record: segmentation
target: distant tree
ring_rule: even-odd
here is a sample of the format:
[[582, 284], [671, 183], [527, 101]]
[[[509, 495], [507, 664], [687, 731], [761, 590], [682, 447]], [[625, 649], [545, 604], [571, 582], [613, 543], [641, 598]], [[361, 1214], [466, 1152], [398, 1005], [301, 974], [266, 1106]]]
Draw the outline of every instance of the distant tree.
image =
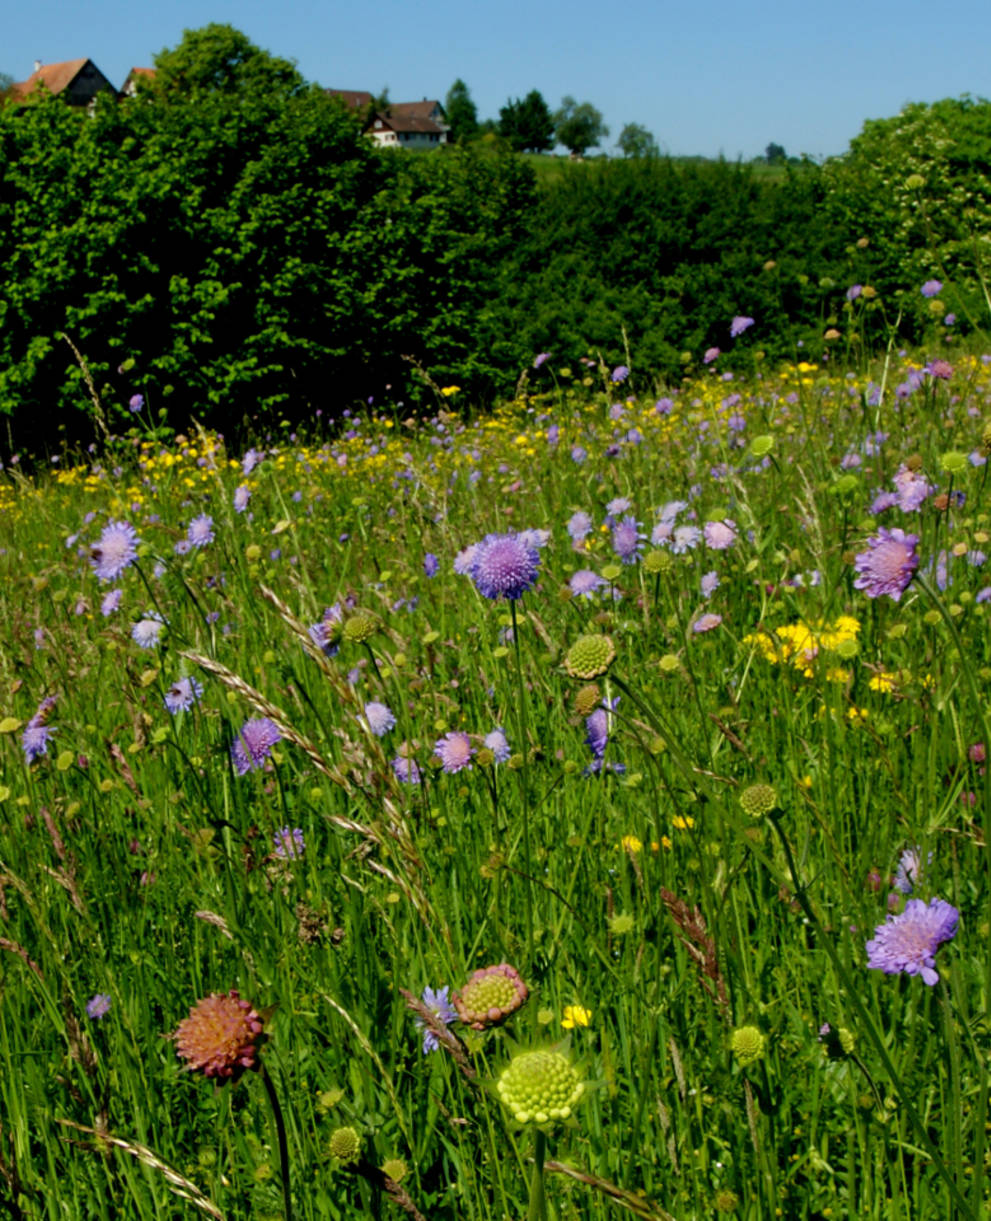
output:
[[784, 164], [787, 160], [786, 150], [783, 146], [774, 142], [770, 142], [765, 149], [765, 159], [768, 165], [775, 165]]
[[554, 119], [541, 93], [535, 89], [529, 92], [524, 99], [509, 101], [501, 108], [498, 129], [500, 135], [518, 152], [526, 151], [541, 152], [550, 151], [554, 145]]
[[659, 150], [653, 134], [640, 124], [634, 123], [628, 123], [623, 128], [617, 140], [617, 145], [624, 156], [630, 158], [638, 158], [656, 156]]
[[450, 128], [449, 138], [456, 142], [469, 139], [478, 133], [478, 121], [477, 108], [464, 81], [459, 78], [454, 81], [446, 96], [444, 106], [447, 122]]
[[608, 136], [609, 130], [605, 124], [601, 112], [589, 102], [578, 103], [568, 94], [562, 100], [561, 108], [552, 116], [558, 142], [568, 149], [575, 156], [582, 156], [590, 147], [597, 147], [602, 139]]
[[153, 82], [154, 91], [160, 96], [191, 97], [207, 93], [240, 94], [258, 99], [284, 98], [304, 90], [304, 81], [292, 62], [272, 55], [253, 44], [247, 36], [230, 25], [212, 23], [196, 30], [184, 30], [182, 41], [176, 47], [164, 49], [154, 57], [156, 72]]

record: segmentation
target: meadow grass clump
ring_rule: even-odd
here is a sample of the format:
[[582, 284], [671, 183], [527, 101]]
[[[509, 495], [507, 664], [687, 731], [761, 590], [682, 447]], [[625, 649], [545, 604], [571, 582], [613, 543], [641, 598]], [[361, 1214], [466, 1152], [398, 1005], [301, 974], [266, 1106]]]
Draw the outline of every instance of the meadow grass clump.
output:
[[729, 378], [720, 364], [655, 402], [614, 383], [519, 399], [476, 421], [445, 412], [416, 425], [369, 413], [332, 439], [261, 437], [242, 455], [205, 433], [166, 445], [138, 439], [30, 480], [8, 471], [0, 495], [0, 1189], [17, 1215], [158, 1218], [189, 1210], [226, 1218], [533, 1217], [983, 1217], [987, 1212], [990, 789], [987, 780], [991, 512], [985, 507], [991, 360], [959, 358], [951, 371], [907, 357], [878, 385], [859, 372], [806, 363]]

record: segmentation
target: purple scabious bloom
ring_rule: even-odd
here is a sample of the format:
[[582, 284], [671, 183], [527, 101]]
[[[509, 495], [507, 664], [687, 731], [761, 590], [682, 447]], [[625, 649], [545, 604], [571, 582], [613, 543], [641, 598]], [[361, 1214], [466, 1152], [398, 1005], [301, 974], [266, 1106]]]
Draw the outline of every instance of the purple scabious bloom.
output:
[[899, 503], [899, 498], [897, 493], [891, 492], [880, 492], [874, 499], [869, 507], [869, 512], [875, 516], [895, 506]]
[[650, 540], [653, 546], [658, 547], [665, 546], [670, 543], [674, 530], [674, 526], [673, 521], [667, 520], [662, 520], [655, 525], [651, 533]]
[[433, 578], [437, 573], [439, 569], [439, 561], [437, 556], [432, 553], [427, 553], [424, 558], [423, 563], [423, 570], [425, 575], [429, 578]]
[[730, 334], [732, 338], [736, 338], [754, 325], [754, 319], [750, 316], [734, 316], [731, 323], [730, 330]]
[[720, 585], [720, 581], [717, 573], [713, 570], [708, 572], [701, 578], [700, 585], [702, 596], [706, 598], [710, 597]]
[[35, 716], [30, 719], [22, 734], [22, 747], [24, 751], [26, 761], [29, 765], [37, 758], [46, 754], [49, 741], [55, 731], [46, 725]]
[[144, 405], [144, 396], [140, 393], [136, 393], [129, 398], [129, 408], [132, 413], [136, 413], [140, 411]]
[[171, 714], [176, 715], [181, 712], [187, 712], [202, 695], [203, 691], [202, 685], [194, 677], [182, 677], [171, 686], [164, 696], [164, 705]]
[[586, 719], [586, 736], [585, 741], [597, 761], [601, 761], [604, 755], [608, 741], [611, 719], [611, 714], [618, 704], [620, 698], [616, 696], [613, 700], [603, 699], [601, 707], [594, 710]]
[[102, 532], [100, 538], [90, 551], [90, 561], [97, 577], [102, 581], [116, 581], [137, 557], [137, 551], [140, 541], [135, 530], [128, 522], [110, 521]]
[[709, 364], [713, 362], [719, 357], [721, 353], [719, 348], [714, 346], [707, 349], [703, 356], [703, 364]]
[[701, 615], [693, 624], [692, 629], [695, 634], [703, 634], [716, 628], [722, 623], [723, 619], [720, 614], [712, 612], [708, 612]]
[[540, 558], [537, 548], [519, 533], [505, 534], [490, 534], [478, 544], [471, 567], [471, 576], [479, 592], [486, 598], [516, 600], [533, 588], [539, 572]]
[[605, 580], [598, 574], [589, 569], [580, 569], [573, 574], [569, 582], [569, 587], [573, 596], [591, 598], [594, 593], [606, 584]]
[[[447, 1026], [458, 1020], [458, 1014], [449, 1000], [449, 986], [444, 986], [436, 991], [428, 986], [424, 990], [421, 999], [423, 1003], [437, 1021]], [[423, 1018], [415, 1018], [415, 1024], [423, 1033], [422, 1054], [427, 1054], [438, 1049], [440, 1045], [437, 1036], [427, 1028]]]
[[532, 368], [538, 369], [550, 358], [550, 353], [546, 352], [540, 352], [534, 359]]
[[587, 450], [583, 447], [579, 445], [574, 445], [571, 449], [570, 454], [572, 461], [577, 464], [581, 464], [585, 462], [587, 458]]
[[580, 510], [572, 515], [567, 524], [566, 529], [573, 543], [581, 543], [592, 530], [593, 524], [589, 514]]
[[628, 367], [624, 365], [619, 365], [611, 372], [611, 381], [614, 383], [621, 383], [627, 379], [630, 371]]
[[458, 552], [453, 561], [453, 568], [456, 574], [461, 575], [471, 575], [472, 567], [480, 544], [472, 544]]
[[695, 548], [701, 537], [701, 532], [698, 527], [690, 525], [685, 525], [675, 528], [672, 538], [671, 549], [674, 554], [683, 554]]
[[942, 282], [936, 279], [929, 279], [922, 285], [920, 290], [923, 296], [930, 298], [936, 297], [941, 291], [943, 287]]
[[275, 856], [281, 859], [297, 859], [303, 856], [305, 848], [305, 843], [302, 829], [285, 826], [275, 832], [273, 839]]
[[904, 533], [901, 529], [880, 527], [878, 533], [868, 538], [865, 550], [856, 555], [854, 563], [858, 575], [854, 583], [854, 588], [861, 590], [871, 599], [886, 595], [897, 601], [910, 583], [919, 564], [919, 559], [915, 549], [919, 540], [917, 536]]
[[606, 507], [606, 511], [610, 518], [629, 511], [631, 507], [631, 502], [628, 497], [623, 496], [615, 498], [607, 503]]
[[460, 731], [453, 731], [446, 734], [436, 742], [433, 752], [441, 762], [443, 770], [450, 775], [472, 767], [471, 759], [475, 752], [467, 733]]
[[245, 454], [242, 460], [242, 471], [245, 476], [249, 475], [254, 468], [264, 459], [265, 455], [264, 451], [250, 448]]
[[281, 740], [281, 733], [273, 722], [268, 718], [252, 718], [245, 722], [231, 746], [230, 751], [233, 764], [237, 775], [242, 776], [252, 770], [262, 768], [269, 758], [273, 746]]
[[957, 930], [959, 911], [945, 900], [934, 898], [928, 904], [918, 899], [909, 899], [902, 914], [888, 916], [885, 923], [875, 928], [875, 937], [866, 943], [869, 968], [880, 970], [888, 974], [920, 975], [927, 985], [934, 986], [940, 977], [934, 968], [934, 957], [939, 945], [953, 938]]
[[505, 732], [498, 727], [483, 737], [483, 746], [492, 752], [496, 765], [506, 762], [510, 757], [511, 752]]
[[727, 519], [706, 522], [703, 528], [703, 533], [706, 546], [713, 550], [726, 550], [732, 546], [737, 537], [737, 529], [735, 521]]
[[849, 287], [846, 292], [846, 297], [848, 301], [852, 302], [861, 296], [864, 287], [858, 283]]
[[106, 594], [102, 600], [100, 609], [103, 616], [108, 617], [112, 614], [119, 608], [122, 596], [122, 590], [118, 588]]
[[214, 541], [213, 520], [209, 515], [203, 514], [193, 518], [187, 529], [187, 540], [190, 547], [201, 548]]
[[394, 773], [398, 781], [405, 784], [417, 785], [421, 783], [421, 773], [418, 765], [415, 760], [403, 755], [397, 755], [391, 762]]
[[370, 701], [364, 705], [364, 718], [370, 732], [380, 739], [396, 725], [396, 717], [386, 704], [376, 701]]
[[239, 485], [235, 491], [233, 497], [233, 504], [234, 510], [238, 513], [244, 512], [250, 500], [251, 494], [251, 490], [245, 485]]
[[339, 642], [340, 630], [344, 616], [340, 603], [336, 603], [332, 606], [325, 608], [324, 614], [319, 622], [310, 626], [308, 632], [311, 640], [323, 653], [329, 657], [335, 656], [339, 650]]
[[918, 510], [929, 495], [935, 491], [934, 485], [929, 484], [925, 477], [902, 464], [892, 479], [897, 491], [899, 508], [904, 512], [913, 512]]
[[158, 643], [164, 627], [164, 622], [156, 612], [148, 612], [133, 625], [131, 631], [132, 640], [140, 647], [146, 649], [154, 648]]
[[902, 895], [911, 895], [915, 887], [919, 883], [924, 867], [932, 861], [933, 855], [931, 851], [923, 863], [921, 851], [916, 845], [903, 851], [900, 856], [894, 880], [894, 886]]
[[86, 1003], [85, 1010], [87, 1015], [90, 1019], [95, 1021], [103, 1018], [109, 1013], [112, 1003], [112, 998], [107, 994], [101, 994], [97, 993]]
[[627, 515], [611, 529], [611, 538], [613, 551], [623, 564], [632, 564], [636, 562], [646, 536], [640, 531], [640, 524], [633, 515]]

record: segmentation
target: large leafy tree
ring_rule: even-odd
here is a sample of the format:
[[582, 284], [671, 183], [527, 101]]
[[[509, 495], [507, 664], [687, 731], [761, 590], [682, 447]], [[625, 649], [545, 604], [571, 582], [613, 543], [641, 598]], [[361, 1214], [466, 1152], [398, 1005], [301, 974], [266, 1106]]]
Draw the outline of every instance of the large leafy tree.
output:
[[625, 158], [640, 158], [658, 155], [659, 150], [655, 139], [652, 133], [642, 125], [635, 123], [628, 123], [623, 127], [617, 141], [617, 145]]
[[253, 44], [242, 32], [227, 24], [212, 23], [198, 29], [185, 31], [181, 43], [174, 48], [161, 50], [154, 58], [156, 72], [152, 86], [160, 95], [192, 97], [215, 92], [255, 97], [284, 97], [304, 90], [304, 81], [292, 62], [272, 55]]
[[546, 102], [539, 90], [533, 89], [522, 99], [509, 100], [500, 110], [499, 133], [516, 152], [530, 151], [539, 153], [550, 151], [554, 145], [554, 121]]
[[476, 135], [478, 128], [477, 108], [471, 96], [469, 88], [464, 81], [459, 78], [453, 83], [446, 96], [444, 105], [447, 122], [450, 127], [450, 137], [452, 141], [458, 142], [466, 140]]
[[601, 112], [589, 102], [578, 103], [569, 94], [562, 99], [561, 107], [553, 116], [554, 128], [558, 142], [568, 149], [574, 156], [582, 156], [589, 148], [597, 147], [602, 139], [608, 136], [609, 130], [604, 121]]

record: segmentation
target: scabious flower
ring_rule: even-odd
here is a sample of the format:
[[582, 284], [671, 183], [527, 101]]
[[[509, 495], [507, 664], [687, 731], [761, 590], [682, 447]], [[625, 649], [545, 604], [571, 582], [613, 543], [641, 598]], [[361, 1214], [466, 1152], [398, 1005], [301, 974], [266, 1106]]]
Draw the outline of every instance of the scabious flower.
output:
[[533, 369], [539, 369], [549, 358], [551, 353], [545, 352], [541, 352], [536, 355], [533, 362]]
[[268, 718], [253, 718], [245, 721], [230, 749], [233, 765], [238, 775], [242, 776], [253, 770], [262, 768], [270, 756], [272, 747], [281, 740], [281, 734], [276, 725]]
[[502, 1023], [525, 1003], [529, 993], [526, 985], [516, 969], [505, 962], [476, 970], [460, 991], [456, 992], [452, 999], [459, 1019], [478, 1031]]
[[439, 561], [437, 556], [432, 553], [427, 553], [424, 558], [423, 563], [423, 571], [428, 578], [433, 578], [437, 573], [439, 569]]
[[132, 626], [131, 635], [134, 642], [144, 649], [152, 649], [158, 644], [161, 633], [164, 628], [164, 622], [156, 612], [148, 612]]
[[406, 784], [417, 785], [421, 783], [421, 773], [418, 765], [415, 760], [404, 755], [400, 754], [392, 758], [391, 765], [398, 782]]
[[499, 764], [506, 762], [510, 757], [511, 752], [506, 734], [502, 729], [497, 727], [485, 736], [483, 742], [484, 747], [492, 752], [494, 763]]
[[194, 677], [182, 677], [175, 682], [165, 694], [164, 703], [168, 711], [174, 715], [189, 711], [197, 700], [202, 696], [203, 690], [202, 686]]
[[214, 541], [213, 521], [211, 516], [204, 513], [192, 519], [187, 529], [186, 540], [190, 547], [201, 548]]
[[100, 609], [103, 617], [108, 617], [112, 614], [119, 608], [122, 596], [122, 590], [118, 588], [107, 593], [102, 600]]
[[942, 290], [943, 286], [942, 282], [936, 279], [929, 279], [920, 287], [921, 294], [927, 298], [933, 298], [939, 295]]
[[610, 380], [614, 383], [621, 383], [627, 379], [630, 371], [628, 367], [624, 365], [619, 365], [613, 369]]
[[892, 479], [897, 489], [897, 500], [898, 506], [904, 513], [918, 511], [922, 504], [935, 490], [923, 475], [902, 464]]
[[516, 1054], [499, 1077], [496, 1088], [500, 1098], [518, 1123], [543, 1125], [555, 1120], [567, 1120], [583, 1094], [584, 1088], [572, 1063], [562, 1052], [551, 1050], [536, 1050]]
[[737, 537], [737, 529], [735, 521], [728, 519], [708, 521], [704, 524], [703, 531], [704, 540], [707, 547], [713, 550], [726, 550], [732, 546]]
[[311, 639], [323, 653], [330, 657], [335, 656], [339, 650], [339, 646], [344, 616], [340, 603], [336, 603], [332, 606], [326, 608], [320, 621], [310, 626], [308, 632]]
[[592, 530], [593, 524], [589, 514], [580, 510], [572, 514], [567, 524], [566, 529], [573, 543], [581, 543]]
[[90, 551], [90, 561], [97, 578], [102, 581], [116, 581], [137, 557], [137, 551], [140, 541], [135, 530], [129, 523], [118, 521], [110, 521], [102, 531], [100, 538]]
[[671, 551], [677, 555], [684, 554], [696, 547], [702, 535], [698, 527], [689, 525], [675, 527], [671, 540]]
[[642, 549], [642, 545], [645, 540], [645, 536], [640, 530], [640, 524], [633, 515], [627, 515], [613, 527], [611, 534], [613, 551], [623, 564], [635, 564], [638, 555]]
[[480, 544], [472, 544], [458, 552], [453, 561], [453, 568], [456, 574], [461, 575], [471, 575], [472, 567]]
[[702, 596], [706, 598], [710, 597], [720, 585], [720, 581], [717, 573], [713, 570], [708, 572], [701, 577], [700, 586]]
[[920, 561], [915, 549], [919, 540], [918, 536], [906, 534], [899, 528], [888, 529], [880, 527], [878, 533], [868, 538], [865, 550], [856, 555], [854, 562], [858, 575], [854, 583], [855, 588], [861, 590], [871, 599], [886, 595], [897, 602], [910, 583]]
[[258, 1068], [258, 1055], [264, 1032], [264, 1020], [248, 1001], [241, 998], [237, 990], [232, 989], [227, 993], [213, 994], [197, 1002], [172, 1035], [179, 1057], [187, 1062], [186, 1067], [222, 1084], [227, 1081], [235, 1083], [246, 1070]]
[[608, 583], [597, 573], [589, 569], [580, 569], [573, 574], [569, 581], [569, 587], [573, 596], [589, 598], [599, 589]]
[[446, 734], [436, 742], [433, 754], [441, 761], [443, 770], [449, 774], [454, 774], [463, 770], [471, 768], [471, 759], [475, 752], [467, 733], [460, 731], [453, 731]]
[[111, 1008], [112, 1002], [112, 998], [107, 994], [95, 994], [86, 1004], [85, 1009], [88, 1017], [92, 1020], [100, 1020], [108, 1014]]
[[920, 975], [927, 985], [934, 986], [940, 977], [934, 968], [934, 957], [939, 945], [953, 938], [957, 930], [959, 912], [951, 904], [934, 897], [928, 904], [918, 899], [908, 899], [903, 913], [888, 916], [885, 923], [876, 927], [874, 938], [866, 943], [869, 968], [880, 970], [888, 974]]
[[396, 717], [386, 704], [376, 701], [370, 701], [364, 705], [364, 713], [365, 721], [371, 733], [378, 737], [382, 737], [396, 725]]
[[248, 505], [251, 495], [250, 489], [245, 485], [240, 485], [235, 491], [233, 497], [233, 504], [234, 510], [238, 513], [244, 512]]
[[720, 614], [712, 612], [707, 612], [700, 616], [693, 624], [692, 629], [694, 633], [699, 634], [706, 633], [720, 626], [723, 620]]
[[893, 884], [902, 895], [910, 895], [920, 880], [925, 866], [932, 861], [933, 853], [929, 853], [924, 862], [921, 851], [916, 845], [903, 851], [900, 856]]
[[486, 598], [516, 600], [533, 588], [539, 572], [540, 556], [536, 546], [518, 533], [490, 534], [478, 544], [472, 561], [470, 574], [479, 592]]
[[735, 316], [732, 320], [730, 328], [730, 334], [733, 339], [742, 334], [754, 324], [754, 318], [747, 316]]
[[[449, 986], [446, 985], [436, 990], [429, 987], [424, 988], [421, 1000], [437, 1021], [447, 1026], [458, 1020], [458, 1015], [449, 999]], [[440, 1044], [436, 1034], [428, 1028], [422, 1018], [415, 1018], [415, 1025], [423, 1032], [422, 1053], [426, 1054], [439, 1049]]]
[[144, 405], [144, 399], [143, 395], [139, 393], [136, 393], [129, 398], [129, 408], [132, 413], [136, 413], [140, 411]]
[[721, 353], [719, 348], [714, 346], [707, 349], [703, 357], [703, 364], [709, 364], [715, 361]]
[[49, 741], [55, 730], [47, 725], [47, 719], [56, 701], [56, 696], [48, 696], [40, 703], [35, 713], [28, 722], [22, 734], [22, 746], [27, 764], [31, 763], [37, 758], [46, 754]]
[[254, 468], [265, 458], [265, 451], [250, 448], [245, 454], [242, 460], [242, 471], [245, 476], [249, 475]]
[[292, 828], [285, 826], [274, 833], [273, 840], [273, 847], [274, 855], [280, 859], [297, 859], [303, 856], [305, 848], [305, 842], [302, 828]]

